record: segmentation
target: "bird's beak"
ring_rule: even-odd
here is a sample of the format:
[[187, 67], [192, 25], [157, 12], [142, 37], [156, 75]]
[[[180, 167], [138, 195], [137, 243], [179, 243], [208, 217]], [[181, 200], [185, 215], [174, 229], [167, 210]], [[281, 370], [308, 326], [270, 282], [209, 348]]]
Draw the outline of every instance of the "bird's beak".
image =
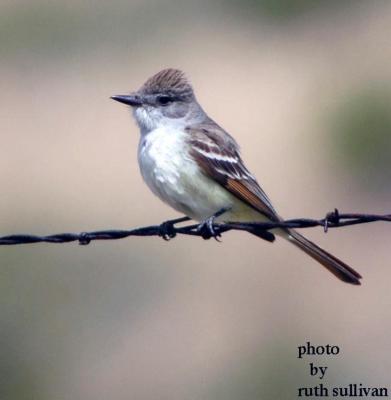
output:
[[117, 95], [111, 96], [111, 100], [112, 99], [121, 103], [128, 104], [126, 105], [133, 106], [138, 106], [142, 105], [142, 101], [140, 97], [141, 96], [130, 94], [132, 95]]

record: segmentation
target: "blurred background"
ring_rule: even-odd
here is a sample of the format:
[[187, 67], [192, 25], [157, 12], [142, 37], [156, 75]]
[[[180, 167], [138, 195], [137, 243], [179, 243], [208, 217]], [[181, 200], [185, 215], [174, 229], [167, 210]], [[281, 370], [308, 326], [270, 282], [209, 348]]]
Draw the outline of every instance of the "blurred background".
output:
[[[150, 193], [139, 175], [136, 154], [138, 131], [126, 107], [110, 100], [109, 96], [135, 90], [150, 76], [165, 67], [182, 68], [191, 79], [198, 98], [209, 114], [241, 142], [243, 158], [284, 217], [321, 217], [336, 207], [345, 212], [390, 213], [391, 185], [391, 3], [386, 1], [256, 0], [180, 0], [84, 1], [0, 0], [0, 167], [1, 185], [0, 208], [1, 235], [28, 232], [42, 234], [151, 225], [178, 216]], [[0, 399], [203, 399], [295, 399], [298, 386], [314, 386], [320, 381], [309, 377], [308, 362], [329, 366], [325, 384], [342, 386], [360, 382], [367, 386], [386, 386], [390, 381], [391, 360], [390, 226], [382, 222], [330, 231], [326, 236], [320, 229], [306, 230], [307, 235], [357, 269], [364, 277], [361, 288], [343, 284], [291, 245], [279, 241], [272, 245], [244, 233], [227, 233], [221, 243], [181, 237], [169, 242], [154, 238], [134, 238], [80, 246], [73, 244], [40, 244], [0, 248]], [[340, 345], [341, 351], [338, 357], [297, 360], [297, 347], [307, 342]]]

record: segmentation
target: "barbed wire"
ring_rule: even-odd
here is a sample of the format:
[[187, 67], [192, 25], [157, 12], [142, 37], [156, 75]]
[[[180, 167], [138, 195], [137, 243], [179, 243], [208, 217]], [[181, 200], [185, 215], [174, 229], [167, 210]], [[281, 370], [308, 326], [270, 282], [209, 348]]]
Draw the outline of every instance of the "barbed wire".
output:
[[236, 222], [218, 223], [214, 222], [213, 218], [208, 221], [208, 224], [194, 224], [182, 226], [174, 226], [190, 220], [187, 216], [173, 220], [167, 221], [159, 225], [155, 225], [127, 230], [106, 230], [76, 233], [63, 233], [43, 236], [28, 234], [17, 234], [0, 237], [0, 245], [15, 245], [36, 243], [40, 242], [51, 243], [67, 243], [77, 241], [82, 245], [88, 245], [91, 241], [120, 239], [132, 236], [157, 236], [167, 240], [171, 239], [178, 235], [185, 235], [198, 236], [204, 239], [215, 238], [221, 237], [223, 233], [234, 230], [249, 232], [271, 242], [274, 240], [274, 235], [269, 230], [277, 228], [293, 228], [297, 229], [323, 226], [325, 233], [330, 228], [336, 228], [378, 221], [382, 221], [391, 222], [391, 214], [383, 215], [348, 213], [340, 214], [337, 209], [327, 214], [326, 217], [318, 220], [305, 218], [293, 219], [277, 222], [260, 222], [242, 223]]

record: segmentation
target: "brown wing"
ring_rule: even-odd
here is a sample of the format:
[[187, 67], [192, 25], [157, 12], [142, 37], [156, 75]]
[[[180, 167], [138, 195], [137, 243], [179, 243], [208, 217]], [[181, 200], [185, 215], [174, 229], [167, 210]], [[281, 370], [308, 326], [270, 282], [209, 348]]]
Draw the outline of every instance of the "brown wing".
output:
[[[191, 148], [191, 155], [206, 175], [218, 182], [234, 195], [273, 221], [281, 220], [276, 212], [267, 196], [244, 165], [240, 157], [237, 144], [232, 137], [212, 121], [195, 126], [191, 126], [186, 129], [189, 133], [189, 141]], [[293, 230], [287, 230], [289, 239], [298, 247], [324, 266], [343, 281], [359, 285], [361, 276], [354, 270], [331, 254], [327, 252]], [[274, 235], [268, 236], [256, 233], [256, 235], [270, 241], [274, 239]]]
[[268, 197], [258, 184], [255, 178], [248, 170], [245, 166], [240, 156], [238, 146], [232, 137], [215, 123], [209, 123], [186, 127], [186, 130], [189, 134], [189, 141], [191, 148], [191, 155], [198, 164], [204, 173], [219, 183], [234, 195], [270, 219], [275, 221], [280, 220]]

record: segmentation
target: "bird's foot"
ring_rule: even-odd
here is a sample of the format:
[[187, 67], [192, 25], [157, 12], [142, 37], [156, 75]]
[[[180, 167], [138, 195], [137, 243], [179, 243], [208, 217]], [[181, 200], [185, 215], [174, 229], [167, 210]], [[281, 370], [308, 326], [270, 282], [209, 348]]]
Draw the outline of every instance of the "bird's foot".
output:
[[219, 237], [221, 237], [221, 233], [215, 229], [215, 219], [223, 214], [230, 209], [226, 208], [223, 208], [217, 212], [200, 223], [197, 229], [197, 231], [201, 234], [202, 238], [206, 240], [212, 238], [212, 236], [215, 240], [220, 242]]
[[166, 221], [162, 223], [159, 227], [159, 236], [163, 238], [164, 240], [168, 241], [176, 236], [176, 233], [175, 224], [188, 221], [192, 218], [190, 218], [186, 216], [179, 218], [175, 219]]

